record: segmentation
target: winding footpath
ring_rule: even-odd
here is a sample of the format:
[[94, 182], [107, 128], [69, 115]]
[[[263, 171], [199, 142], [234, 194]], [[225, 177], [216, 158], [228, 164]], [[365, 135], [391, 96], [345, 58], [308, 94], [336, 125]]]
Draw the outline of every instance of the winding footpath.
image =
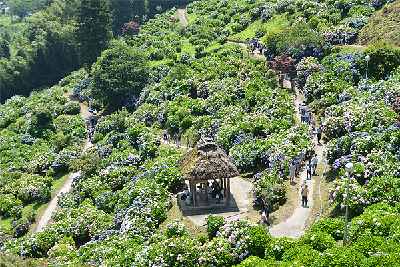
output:
[[186, 13], [186, 6], [180, 6], [177, 10], [177, 14], [180, 21], [183, 27], [186, 27], [188, 24], [188, 22], [185, 15]]
[[[305, 168], [300, 169], [298, 177], [295, 178], [295, 186], [299, 186], [298, 195], [298, 199], [301, 200], [301, 189], [300, 185], [302, 181], [306, 180], [309, 190], [308, 199], [308, 207], [299, 206], [295, 209], [292, 215], [287, 220], [275, 225], [270, 228], [270, 233], [273, 237], [277, 238], [286, 237], [297, 239], [305, 233], [305, 225], [307, 220], [310, 215], [313, 205], [313, 194], [315, 182], [314, 178], [319, 176], [312, 176], [311, 180], [307, 180], [307, 173]], [[319, 164], [323, 164], [323, 153], [325, 145], [322, 139], [320, 144], [318, 144], [316, 134], [313, 134], [314, 145], [313, 152], [309, 157], [311, 157], [315, 154], [317, 154]], [[296, 109], [303, 100], [302, 96], [297, 90], [296, 97], [294, 103]], [[285, 80], [284, 85], [285, 88], [290, 88], [290, 82]], [[300, 122], [300, 115], [297, 111], [296, 116]]]
[[[311, 180], [307, 180], [307, 173], [305, 168], [300, 169], [298, 177], [295, 178], [294, 186], [298, 186], [298, 199], [301, 200], [301, 189], [300, 185], [302, 181], [306, 180], [309, 188], [308, 201], [308, 207], [299, 206], [295, 209], [292, 215], [286, 220], [276, 225], [273, 225], [269, 230], [271, 235], [276, 238], [287, 237], [297, 239], [305, 233], [305, 225], [307, 220], [310, 215], [313, 205], [313, 194], [315, 181], [313, 176]], [[323, 164], [323, 152], [325, 149], [325, 144], [322, 139], [319, 145], [317, 141], [316, 134], [313, 133], [314, 147], [311, 155], [307, 155], [310, 157], [316, 154], [319, 162], [318, 164]], [[244, 188], [238, 187], [238, 191], [237, 197], [247, 197], [253, 189], [250, 182], [244, 181], [248, 183]], [[178, 16], [183, 26], [186, 27], [188, 23], [185, 16], [186, 11], [183, 6], [178, 9]], [[296, 109], [303, 100], [302, 96], [298, 91], [295, 93], [294, 108]], [[228, 43], [235, 44], [246, 49], [246, 44], [232, 41], [228, 41]], [[252, 55], [254, 57], [263, 57], [263, 55], [256, 49]], [[284, 84], [284, 88], [290, 88], [290, 82], [285, 79]], [[300, 122], [300, 115], [297, 111], [296, 116]], [[201, 225], [201, 223], [195, 220], [195, 224]], [[243, 181], [241, 178], [236, 178]], [[235, 186], [231, 187], [235, 189]], [[197, 219], [203, 219], [202, 217]]]
[[[70, 174], [64, 185], [57, 195], [57, 196], [53, 198], [40, 219], [37, 227], [36, 232], [42, 232], [51, 219], [52, 216], [57, 207], [57, 204], [59, 196], [70, 191], [72, 187], [72, 183], [74, 178], [80, 175], [80, 172], [75, 172]], [[81, 109], [80, 114], [86, 121], [93, 114], [89, 112], [87, 105], [83, 104], [77, 97], [72, 94], [72, 90], [71, 90], [65, 94], [69, 101], [79, 103]], [[85, 151], [92, 146], [92, 145], [89, 139], [86, 139], [84, 146], [83, 151]]]

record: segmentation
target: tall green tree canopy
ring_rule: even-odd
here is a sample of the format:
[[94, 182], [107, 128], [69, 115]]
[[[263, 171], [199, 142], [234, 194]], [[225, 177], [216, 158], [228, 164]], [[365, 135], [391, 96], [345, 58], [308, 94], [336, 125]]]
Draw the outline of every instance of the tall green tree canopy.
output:
[[91, 73], [92, 81], [91, 87], [92, 97], [97, 100], [103, 100], [103, 104], [110, 104], [116, 107], [121, 107], [125, 98], [134, 95], [138, 95], [148, 80], [149, 74], [149, 64], [147, 56], [137, 48], [130, 47], [125, 43], [121, 41], [113, 41], [110, 49], [104, 51], [101, 55], [97, 62], [93, 64]]
[[107, 0], [79, 0], [77, 6], [76, 20], [75, 41], [77, 46], [80, 64], [84, 66], [87, 71], [90, 71], [91, 66], [101, 54], [101, 52], [107, 48], [109, 41], [112, 37], [112, 12], [110, 8], [110, 2]]

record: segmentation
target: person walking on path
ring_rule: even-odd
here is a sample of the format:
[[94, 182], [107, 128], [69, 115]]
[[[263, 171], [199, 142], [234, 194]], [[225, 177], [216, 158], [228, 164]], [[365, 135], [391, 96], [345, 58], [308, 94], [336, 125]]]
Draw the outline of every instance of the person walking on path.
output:
[[312, 175], [311, 171], [313, 164], [311, 162], [311, 160], [310, 160], [307, 165], [306, 167], [307, 173], [307, 180], [309, 179], [311, 180]]
[[186, 138], [187, 148], [188, 150], [189, 148], [190, 140], [188, 135]]
[[298, 154], [298, 157], [300, 161], [300, 167], [303, 167], [305, 158], [305, 155], [303, 151], [299, 151], [301, 152]]
[[321, 139], [322, 134], [322, 130], [320, 125], [317, 130], [317, 138], [319, 144]]
[[302, 205], [303, 207], [307, 207], [307, 205], [308, 199], [307, 201], [308, 193], [308, 186], [306, 183], [303, 188], [301, 190], [302, 201]]
[[272, 225], [268, 222], [269, 216], [269, 212], [270, 210], [268, 204], [265, 204], [264, 208], [264, 212], [266, 217], [266, 222], [267, 226], [268, 226]]
[[318, 161], [317, 154], [315, 154], [315, 155], [312, 159], [313, 173], [315, 176], [315, 172], [317, 167]]
[[295, 175], [299, 175], [300, 163], [300, 162], [299, 158], [296, 158], [294, 162], [294, 163], [296, 166], [296, 168]]
[[290, 177], [289, 181], [294, 181], [295, 173], [297, 167], [296, 166], [294, 162], [293, 161], [289, 167], [289, 179]]
[[291, 88], [292, 92], [295, 92], [296, 83], [294, 78], [292, 78], [291, 81]]
[[164, 128], [163, 132], [163, 136], [164, 140], [167, 140], [167, 132]]
[[180, 132], [177, 136], [177, 147], [180, 148], [181, 144], [181, 137]]
[[259, 213], [261, 217], [260, 216], [260, 220], [259, 223], [265, 228], [267, 228], [267, 218], [265, 214], [262, 210], [259, 210]]

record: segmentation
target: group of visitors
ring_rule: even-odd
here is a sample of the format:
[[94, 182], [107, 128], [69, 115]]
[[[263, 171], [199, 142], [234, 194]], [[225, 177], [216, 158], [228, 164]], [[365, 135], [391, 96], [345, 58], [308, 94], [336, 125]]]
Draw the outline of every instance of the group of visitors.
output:
[[218, 197], [218, 201], [217, 202], [218, 204], [222, 202], [220, 201], [224, 199], [223, 198], [222, 188], [217, 181], [214, 181], [211, 186], [212, 191], [211, 192], [211, 197], [214, 198]]
[[[177, 145], [177, 148], [179, 148], [183, 145], [181, 145], [182, 138], [181, 131], [177, 132], [179, 133], [174, 133], [173, 137], [172, 135], [172, 140], [173, 144]], [[164, 141], [168, 143], [169, 145], [171, 142], [171, 137], [170, 133], [167, 132], [167, 130], [163, 130], [163, 137]], [[188, 135], [186, 138], [186, 148], [188, 149], [190, 145], [190, 139]]]
[[262, 42], [258, 40], [258, 38], [253, 37], [252, 39], [248, 38], [246, 39], [248, 44], [250, 45], [251, 53], [254, 54], [254, 52], [257, 48], [258, 49], [260, 54], [262, 54], [264, 47], [263, 43]]
[[317, 167], [318, 161], [317, 154], [315, 154], [315, 156], [310, 160], [309, 161], [306, 167], [307, 173], [307, 180], [311, 180], [313, 174], [314, 176]]
[[[204, 193], [205, 192], [204, 188], [206, 185], [208, 189], [207, 192], [209, 194], [211, 194], [211, 198], [216, 198], [217, 200], [217, 204], [221, 203], [224, 197], [223, 190], [222, 186], [218, 182], [214, 180], [211, 185], [207, 182], [207, 184], [200, 184], [197, 188], [197, 194], [200, 195]], [[191, 194], [188, 188], [188, 186], [185, 186], [184, 192], [182, 194], [180, 198], [182, 200], [186, 200], [186, 205], [189, 205], [193, 203], [193, 194]]]
[[299, 107], [298, 108], [301, 119], [301, 123], [305, 123], [312, 126], [312, 129], [315, 130], [315, 121], [311, 120], [313, 119], [313, 115], [309, 108], [308, 108], [304, 102], [303, 103], [299, 103]]

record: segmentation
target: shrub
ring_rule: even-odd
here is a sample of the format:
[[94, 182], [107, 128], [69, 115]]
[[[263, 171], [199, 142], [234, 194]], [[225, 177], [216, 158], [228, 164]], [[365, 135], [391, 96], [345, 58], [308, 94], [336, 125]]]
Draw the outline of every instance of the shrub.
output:
[[27, 233], [29, 231], [29, 227], [30, 223], [29, 221], [23, 218], [21, 219], [16, 220], [11, 223], [11, 230], [15, 232], [14, 233], [15, 237], [20, 237]]
[[47, 106], [37, 106], [32, 112], [32, 117], [31, 117], [34, 122], [36, 122], [36, 125], [45, 125], [52, 121], [53, 117], [53, 113], [51, 109]]
[[295, 247], [296, 243], [295, 242], [292, 238], [282, 237], [284, 238], [276, 238], [266, 245], [265, 254], [265, 258], [268, 258], [280, 261], [281, 260], [284, 253], [286, 251], [291, 248]]
[[23, 210], [23, 206], [21, 205], [16, 205], [11, 208], [10, 216], [16, 219], [17, 219], [21, 218]]
[[354, 266], [360, 266], [360, 263], [364, 257], [362, 254], [352, 248], [344, 247], [338, 247], [336, 246], [321, 253], [316, 257], [313, 267], [331, 267]]
[[219, 230], [219, 228], [223, 226], [225, 222], [225, 218], [224, 220], [223, 216], [216, 216], [211, 214], [205, 219], [207, 223], [207, 230], [208, 236], [210, 240], [215, 237], [217, 233]]
[[9, 217], [16, 213], [15, 207], [20, 206], [22, 203], [22, 201], [16, 198], [14, 195], [10, 194], [0, 194], [0, 206], [1, 214], [6, 217]]
[[375, 236], [368, 232], [362, 236], [358, 238], [356, 242], [352, 243], [352, 248], [365, 255], [363, 256], [369, 256], [369, 255], [379, 251], [379, 249], [378, 244], [382, 244], [386, 242], [386, 238], [378, 236]]
[[264, 258], [265, 248], [269, 243], [272, 239], [271, 235], [269, 234], [267, 229], [260, 225], [256, 225], [258, 226], [249, 226], [246, 230], [245, 228], [244, 235], [248, 238], [246, 242], [248, 245], [247, 249], [248, 249], [250, 255], [255, 255]]
[[179, 219], [175, 219], [170, 223], [169, 223], [166, 229], [165, 233], [167, 238], [183, 236], [187, 236], [188, 234], [188, 230], [184, 224], [179, 222]]
[[79, 113], [81, 109], [80, 105], [78, 104], [80, 103], [70, 102], [66, 104], [65, 105], [65, 113], [70, 115], [74, 115], [79, 114]]
[[104, 137], [103, 134], [99, 133], [95, 133], [93, 136], [93, 143], [97, 143], [103, 140]]
[[312, 227], [306, 232], [311, 233], [318, 233], [323, 232], [330, 235], [336, 240], [342, 239], [343, 237], [344, 226], [344, 222], [342, 219], [338, 218], [321, 218], [321, 219], [314, 223]]
[[239, 263], [241, 264], [236, 265], [236, 267], [272, 267], [281, 266], [279, 263], [268, 259], [262, 259], [256, 256], [252, 256]]
[[334, 238], [330, 235], [324, 232], [312, 233], [307, 232], [306, 234], [301, 237], [300, 238], [298, 242], [300, 244], [306, 244], [311, 245], [314, 249], [319, 251], [323, 251], [334, 246], [335, 242]]
[[226, 43], [228, 41], [228, 37], [223, 35], [219, 36], [221, 37], [218, 37], [216, 41], [220, 44], [222, 45]]
[[[400, 49], [394, 45], [386, 41], [376, 41], [367, 47], [363, 54], [364, 59], [366, 55], [370, 55], [370, 59], [368, 67], [368, 75], [371, 77], [375, 77], [378, 79], [383, 79], [393, 70], [400, 65]], [[364, 66], [366, 66], [365, 58], [364, 60]]]
[[315, 259], [318, 255], [318, 252], [314, 250], [313, 249], [310, 245], [297, 243], [297, 245], [296, 246], [285, 251], [282, 256], [282, 260], [286, 262], [297, 262], [298, 266], [311, 266], [315, 260]]

